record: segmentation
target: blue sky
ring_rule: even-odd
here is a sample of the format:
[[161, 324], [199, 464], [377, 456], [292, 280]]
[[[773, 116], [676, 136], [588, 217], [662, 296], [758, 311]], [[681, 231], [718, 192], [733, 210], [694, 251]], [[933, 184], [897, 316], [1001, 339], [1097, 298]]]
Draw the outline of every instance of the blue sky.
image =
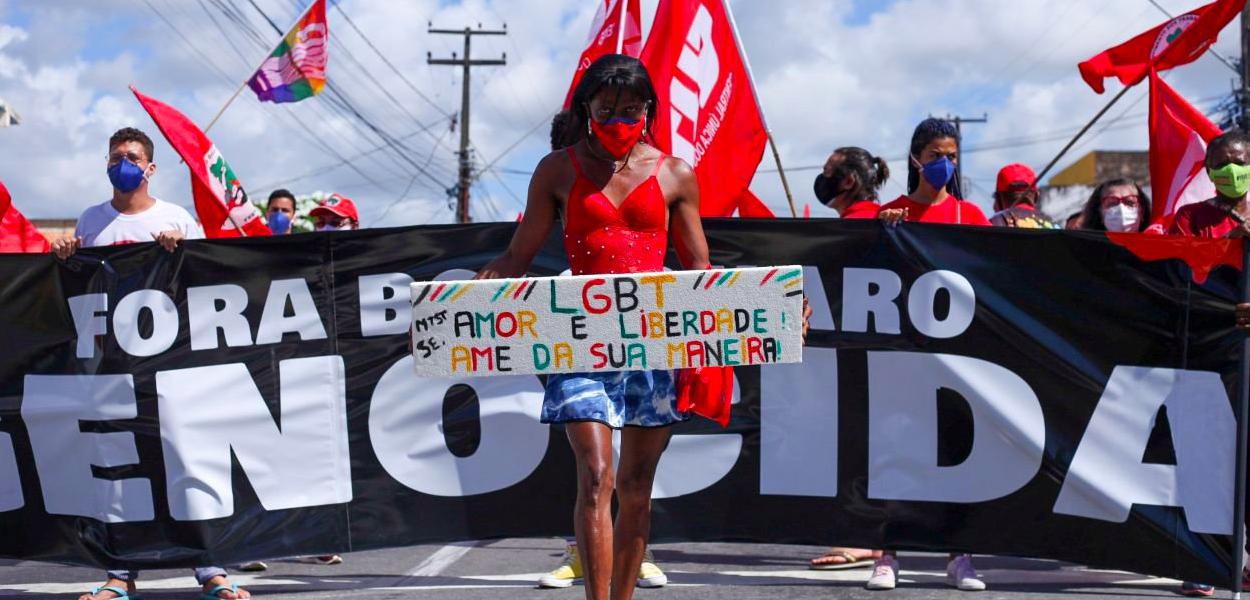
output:
[[[902, 192], [907, 138], [917, 121], [931, 114], [989, 115], [989, 124], [967, 126], [964, 163], [972, 200], [988, 207], [995, 171], [1008, 162], [1026, 162], [1040, 169], [1074, 131], [1105, 102], [1080, 81], [1075, 63], [1166, 19], [1148, 0], [867, 0], [733, 1], [733, 5], [764, 106], [800, 205], [811, 202], [811, 179], [832, 148], [860, 145], [890, 160], [895, 175], [881, 195], [891, 198]], [[343, 0], [341, 6], [372, 42], [431, 102], [423, 100], [383, 63], [332, 7], [331, 79], [372, 122], [403, 139], [431, 175], [414, 177], [412, 166], [388, 152], [365, 153], [378, 142], [323, 97], [288, 106], [261, 105], [246, 91], [211, 133], [253, 197], [263, 197], [278, 184], [298, 192], [337, 191], [358, 200], [366, 226], [450, 221], [445, 189], [454, 181], [456, 135], [448, 129], [448, 116], [459, 109], [458, 70], [426, 65], [426, 52], [444, 56], [459, 49], [459, 39], [425, 34], [427, 20], [441, 26], [508, 23], [509, 37], [474, 41], [481, 57], [508, 53], [508, 66], [474, 71], [472, 135], [480, 164], [494, 162], [475, 188], [475, 219], [512, 219], [521, 210], [528, 172], [546, 151], [546, 122], [562, 99], [596, 4], [591, 0], [415, 0], [408, 2]], [[130, 82], [205, 124], [278, 38], [248, 1], [150, 0], [56, 0], [38, 3], [0, 0], [0, 95], [26, 119], [22, 126], [0, 131], [0, 176], [25, 214], [40, 217], [67, 217], [109, 197], [103, 161], [108, 134], [125, 124], [156, 131], [125, 88]], [[1060, 164], [1094, 149], [1146, 149], [1144, 85], [1109, 114], [1114, 120]], [[1174, 86], [1204, 111], [1229, 90], [1233, 73], [1209, 56], [1168, 75]], [[185, 171], [162, 142], [157, 151], [156, 194], [180, 204], [191, 204]], [[751, 187], [780, 214], [789, 212], [768, 153]], [[284, 28], [308, 0], [255, 0], [258, 6]], [[1238, 52], [1236, 27], [1228, 29], [1215, 49], [1227, 56]], [[1159, 0], [1166, 9], [1178, 14], [1201, 4], [1190, 0]], [[646, 31], [657, 0], [642, 0]], [[813, 215], [831, 215], [815, 205]]]

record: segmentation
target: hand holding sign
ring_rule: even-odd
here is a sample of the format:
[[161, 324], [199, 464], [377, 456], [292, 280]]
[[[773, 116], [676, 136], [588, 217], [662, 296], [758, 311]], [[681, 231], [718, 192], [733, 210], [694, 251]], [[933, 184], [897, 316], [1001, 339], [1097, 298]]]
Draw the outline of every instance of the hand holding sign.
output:
[[804, 306], [801, 266], [490, 280], [412, 283], [412, 346], [416, 371], [421, 376], [470, 375], [501, 375], [711, 367], [800, 362], [810, 309]]

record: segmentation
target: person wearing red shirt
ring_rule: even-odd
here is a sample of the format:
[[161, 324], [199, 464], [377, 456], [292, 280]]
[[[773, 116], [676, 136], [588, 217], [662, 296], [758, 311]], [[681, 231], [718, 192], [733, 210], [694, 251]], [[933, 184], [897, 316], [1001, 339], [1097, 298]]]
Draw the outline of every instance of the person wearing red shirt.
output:
[[[882, 207], [878, 217], [894, 226], [902, 221], [990, 226], [991, 224], [982, 211], [972, 203], [959, 199], [956, 165], [960, 141], [959, 133], [951, 122], [928, 117], [917, 126], [911, 139], [908, 169], [908, 193]], [[987, 587], [979, 578], [968, 554], [951, 553], [947, 567], [946, 584], [963, 591], [980, 591]], [[868, 590], [888, 590], [896, 588], [899, 566], [896, 551], [886, 550], [874, 561], [873, 572], [865, 586]]]
[[991, 226], [990, 222], [977, 206], [959, 198], [957, 171], [958, 152], [960, 141], [959, 133], [949, 121], [928, 117], [917, 126], [911, 140], [908, 168], [908, 193], [883, 206], [879, 217], [892, 224], [905, 220], [912, 222]]
[[888, 165], [884, 160], [859, 147], [842, 147], [834, 151], [826, 161], [822, 173], [817, 175], [814, 185], [815, 196], [823, 203], [838, 212], [842, 219], [875, 219], [880, 209], [877, 192], [889, 176]]

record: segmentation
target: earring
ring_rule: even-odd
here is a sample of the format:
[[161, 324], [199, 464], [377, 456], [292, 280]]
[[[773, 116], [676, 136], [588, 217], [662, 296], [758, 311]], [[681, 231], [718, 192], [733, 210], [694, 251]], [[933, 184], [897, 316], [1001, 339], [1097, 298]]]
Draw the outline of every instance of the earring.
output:
[[593, 132], [590, 121], [590, 119], [588, 116], [587, 121], [587, 135], [589, 136], [593, 136]]

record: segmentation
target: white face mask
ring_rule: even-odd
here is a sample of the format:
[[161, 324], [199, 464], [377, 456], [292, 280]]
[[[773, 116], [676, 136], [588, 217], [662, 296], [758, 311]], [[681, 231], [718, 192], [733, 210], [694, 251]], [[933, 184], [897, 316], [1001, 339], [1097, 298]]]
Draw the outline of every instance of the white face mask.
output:
[[1107, 230], [1113, 232], [1132, 232], [1137, 230], [1139, 222], [1139, 209], [1135, 207], [1129, 207], [1121, 204], [1102, 210], [1103, 221]]
[[317, 226], [315, 230], [319, 232], [326, 231], [330, 231], [351, 230], [352, 228], [350, 222], [344, 222], [337, 226], [326, 224]]

